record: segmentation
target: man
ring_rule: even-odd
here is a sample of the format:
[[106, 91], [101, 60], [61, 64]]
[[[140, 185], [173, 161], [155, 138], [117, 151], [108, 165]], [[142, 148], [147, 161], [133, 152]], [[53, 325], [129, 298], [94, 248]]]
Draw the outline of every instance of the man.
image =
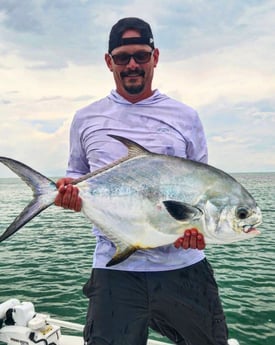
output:
[[[84, 293], [90, 299], [84, 335], [86, 345], [145, 345], [148, 337], [148, 326], [171, 339], [175, 344], [188, 345], [227, 345], [227, 327], [212, 270], [202, 250], [205, 246], [203, 236], [194, 229], [189, 230], [175, 244], [150, 250], [138, 251], [119, 264], [106, 268], [106, 264], [112, 257], [115, 251], [114, 245], [97, 229], [93, 229], [94, 233], [97, 237], [97, 244], [94, 255], [92, 276], [84, 287]], [[106, 135], [115, 134], [131, 139], [154, 152], [182, 157], [203, 162], [207, 162], [207, 147], [202, 125], [196, 112], [186, 105], [174, 100], [152, 88], [154, 69], [158, 65], [159, 51], [155, 46], [152, 32], [149, 24], [138, 18], [124, 18], [114, 25], [110, 33], [109, 42], [109, 50], [105, 57], [106, 64], [113, 74], [116, 87], [109, 96], [91, 104], [77, 112], [72, 123], [70, 135], [70, 155], [66, 178], [58, 180], [59, 192], [55, 204], [80, 212], [81, 204], [77, 187], [70, 185], [72, 179], [102, 167], [126, 154], [125, 146]]]

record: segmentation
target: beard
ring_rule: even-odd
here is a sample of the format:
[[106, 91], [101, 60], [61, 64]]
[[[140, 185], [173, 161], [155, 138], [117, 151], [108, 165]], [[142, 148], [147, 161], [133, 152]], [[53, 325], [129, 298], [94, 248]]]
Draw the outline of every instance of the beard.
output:
[[[130, 83], [128, 84], [123, 83], [123, 86], [126, 91], [130, 94], [138, 94], [143, 91], [143, 90], [145, 86], [144, 81], [143, 77], [144, 79], [145, 72], [142, 70], [138, 68], [134, 69], [136, 70], [129, 70], [121, 72], [120, 75], [123, 81], [125, 77], [129, 78]], [[136, 84], [136, 80], [134, 79], [138, 77], [142, 77], [142, 82], [141, 80], [140, 84]], [[131, 76], [133, 79], [133, 84], [131, 84]]]
[[144, 87], [144, 84], [142, 83], [143, 84], [130, 86], [124, 85], [124, 89], [130, 94], [138, 94], [143, 91]]

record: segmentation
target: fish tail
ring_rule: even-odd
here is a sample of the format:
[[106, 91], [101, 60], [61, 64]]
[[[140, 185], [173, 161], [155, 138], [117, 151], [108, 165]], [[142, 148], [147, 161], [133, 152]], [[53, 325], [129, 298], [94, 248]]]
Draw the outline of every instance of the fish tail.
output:
[[16, 174], [32, 189], [33, 193], [33, 199], [14, 220], [4, 232], [0, 237], [0, 242], [5, 240], [17, 231], [33, 218], [51, 205], [53, 204], [57, 190], [55, 182], [49, 179], [33, 169], [22, 163], [13, 159], [5, 157], [0, 157], [0, 162], [7, 166], [11, 170]]

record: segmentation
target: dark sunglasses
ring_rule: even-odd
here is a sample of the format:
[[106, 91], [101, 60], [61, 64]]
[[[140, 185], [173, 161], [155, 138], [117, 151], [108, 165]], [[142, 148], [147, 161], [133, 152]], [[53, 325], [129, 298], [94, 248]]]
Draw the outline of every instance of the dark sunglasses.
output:
[[150, 60], [153, 50], [149, 52], [143, 51], [139, 51], [133, 54], [123, 53], [112, 55], [111, 53], [110, 55], [116, 65], [125, 65], [129, 64], [131, 58], [133, 57], [135, 61], [137, 64], [141, 64], [148, 63]]

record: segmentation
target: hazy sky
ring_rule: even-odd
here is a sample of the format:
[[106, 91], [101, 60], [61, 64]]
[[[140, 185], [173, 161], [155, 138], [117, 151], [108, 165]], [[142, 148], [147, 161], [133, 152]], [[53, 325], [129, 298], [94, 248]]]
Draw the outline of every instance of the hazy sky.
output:
[[[154, 88], [191, 106], [199, 112], [207, 135], [209, 151], [209, 163], [228, 172], [275, 171], [275, 0], [134, 0], [130, 1], [118, 0], [0, 0], [0, 155], [20, 160], [48, 176], [63, 176], [67, 165], [68, 151], [68, 133], [71, 120], [76, 110], [108, 94], [114, 86], [113, 77], [105, 65], [104, 59], [110, 28], [119, 19], [126, 16], [138, 16], [149, 22], [153, 31], [156, 45], [160, 50], [160, 62], [155, 71]], [[0, 177], [11, 176], [6, 168], [0, 166]]]

